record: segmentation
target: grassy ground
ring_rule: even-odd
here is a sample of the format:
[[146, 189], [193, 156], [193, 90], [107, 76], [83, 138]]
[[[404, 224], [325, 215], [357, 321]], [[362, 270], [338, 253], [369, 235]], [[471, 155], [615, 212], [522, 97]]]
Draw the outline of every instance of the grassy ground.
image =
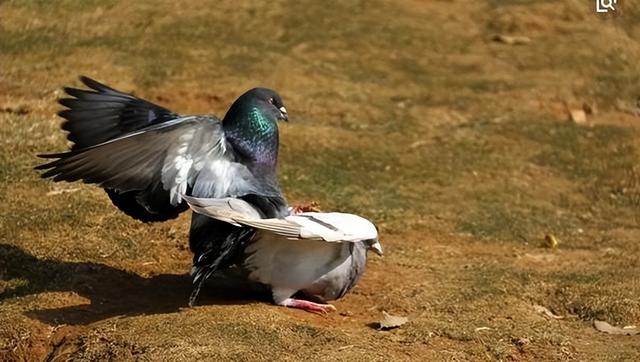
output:
[[[308, 357], [323, 360], [634, 360], [640, 355], [639, 337], [603, 335], [592, 327], [596, 318], [620, 326], [640, 324], [640, 119], [633, 111], [640, 93], [640, 5], [622, 1], [616, 14], [596, 15], [590, 1], [344, 1], [330, 5], [317, 1], [213, 2], [37, 1], [0, 0], [0, 360], [297, 360]], [[63, 85], [74, 84], [78, 74], [86, 74], [182, 113], [223, 113], [236, 96], [252, 86], [264, 85], [277, 89], [285, 100], [292, 122], [281, 127], [280, 176], [290, 202], [316, 200], [323, 208], [356, 212], [378, 223], [386, 257], [371, 257], [365, 277], [352, 293], [335, 304], [339, 311], [327, 317], [276, 307], [242, 290], [208, 288], [199, 307], [185, 308], [190, 286], [190, 254], [186, 246], [189, 215], [161, 224], [141, 224], [120, 214], [98, 188], [81, 184], [55, 184], [37, 178], [35, 154], [66, 148], [55, 101]], [[383, 310], [410, 317], [409, 324], [387, 333], [372, 328]], [[531, 43], [515, 46], [491, 40], [496, 34], [528, 36]], [[569, 109], [594, 108], [585, 125], [568, 122]], [[542, 247], [546, 233], [559, 239], [557, 251]], [[551, 319], [533, 309], [538, 304], [566, 318]]]

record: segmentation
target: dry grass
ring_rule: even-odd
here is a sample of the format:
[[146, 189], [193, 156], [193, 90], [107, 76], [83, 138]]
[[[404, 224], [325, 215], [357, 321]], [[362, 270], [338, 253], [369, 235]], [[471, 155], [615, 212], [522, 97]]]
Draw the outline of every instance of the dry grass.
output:
[[[636, 104], [640, 72], [640, 6], [625, 0], [616, 16], [596, 16], [584, 1], [389, 1], [333, 3], [278, 1], [261, 4], [220, 1], [199, 4], [109, 1], [0, 1], [0, 360], [69, 360], [298, 360], [309, 357], [324, 360], [632, 360], [640, 354], [637, 338], [602, 335], [590, 323], [599, 318], [620, 326], [640, 323], [640, 244], [640, 149], [638, 117], [619, 110], [618, 104]], [[79, 184], [51, 184], [32, 171], [37, 153], [64, 149], [66, 143], [54, 113], [61, 86], [69, 84], [79, 74], [87, 74], [181, 112], [222, 114], [237, 95], [249, 87], [264, 85], [280, 90], [293, 121], [282, 127], [280, 178], [290, 201], [316, 200], [325, 208], [357, 212], [373, 219], [380, 227], [386, 258], [371, 258], [365, 278], [354, 291], [336, 304], [339, 312], [326, 318], [272, 306], [248, 291], [209, 287], [201, 307], [185, 310], [191, 256], [186, 247], [188, 215], [164, 224], [145, 225], [122, 216], [96, 187]], [[383, 332], [370, 328], [383, 310], [411, 318], [399, 331]], [[567, 122], [567, 110], [581, 107], [585, 102], [598, 108], [585, 126]], [[529, 35], [531, 43], [515, 47], [490, 40], [496, 34]], [[561, 240], [558, 251], [539, 246], [547, 232]], [[555, 321], [533, 311], [534, 303], [566, 317]]]

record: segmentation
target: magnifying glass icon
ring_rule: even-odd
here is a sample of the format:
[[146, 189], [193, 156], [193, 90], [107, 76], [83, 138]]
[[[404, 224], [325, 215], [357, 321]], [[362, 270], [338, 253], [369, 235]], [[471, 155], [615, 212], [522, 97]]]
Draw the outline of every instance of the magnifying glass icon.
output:
[[599, 0], [599, 2], [602, 8], [604, 9], [608, 9], [614, 11], [616, 10], [614, 6], [617, 2], [617, 0]]

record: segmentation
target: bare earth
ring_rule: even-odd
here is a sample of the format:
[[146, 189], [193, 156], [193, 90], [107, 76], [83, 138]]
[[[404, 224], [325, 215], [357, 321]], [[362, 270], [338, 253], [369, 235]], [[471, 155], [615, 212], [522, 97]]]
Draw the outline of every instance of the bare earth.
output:
[[[109, 360], [450, 360], [570, 360], [619, 361], [640, 359], [640, 336], [607, 335], [593, 328], [594, 319], [619, 327], [640, 325], [640, 3], [620, 0], [615, 14], [595, 14], [593, 1], [466, 0], [448, 1], [306, 1], [232, 2], [72, 1], [30, 1], [0, 0], [0, 361]], [[263, 85], [280, 91], [292, 121], [281, 126], [281, 183], [291, 203], [315, 200], [324, 208], [362, 214], [379, 224], [385, 257], [370, 256], [367, 273], [353, 292], [335, 303], [338, 311], [325, 317], [271, 305], [264, 297], [239, 288], [211, 284], [196, 308], [186, 308], [191, 258], [187, 245], [189, 214], [163, 224], [142, 224], [120, 214], [98, 187], [81, 184], [56, 184], [38, 178], [36, 153], [65, 150], [56, 101], [63, 85], [74, 84], [82, 73], [180, 112], [223, 114], [229, 104], [247, 88]], [[390, 332], [376, 329], [383, 311], [410, 318], [408, 323]], [[523, 45], [493, 40], [496, 35], [527, 37]], [[586, 123], [568, 121], [571, 111], [586, 110]], [[558, 248], [545, 247], [545, 235], [554, 235]]]

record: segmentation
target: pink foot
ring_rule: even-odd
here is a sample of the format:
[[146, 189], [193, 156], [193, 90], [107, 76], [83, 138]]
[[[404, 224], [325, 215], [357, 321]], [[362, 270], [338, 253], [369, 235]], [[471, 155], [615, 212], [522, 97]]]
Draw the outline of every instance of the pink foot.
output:
[[316, 303], [304, 300], [296, 299], [292, 298], [288, 298], [279, 304], [286, 307], [302, 309], [309, 312], [325, 315], [332, 311], [336, 311], [336, 309], [333, 305], [329, 304], [324, 304]]
[[291, 215], [295, 215], [306, 212], [320, 212], [319, 206], [317, 202], [314, 201], [308, 202], [296, 205], [292, 207], [290, 207], [290, 211], [289, 209]]

